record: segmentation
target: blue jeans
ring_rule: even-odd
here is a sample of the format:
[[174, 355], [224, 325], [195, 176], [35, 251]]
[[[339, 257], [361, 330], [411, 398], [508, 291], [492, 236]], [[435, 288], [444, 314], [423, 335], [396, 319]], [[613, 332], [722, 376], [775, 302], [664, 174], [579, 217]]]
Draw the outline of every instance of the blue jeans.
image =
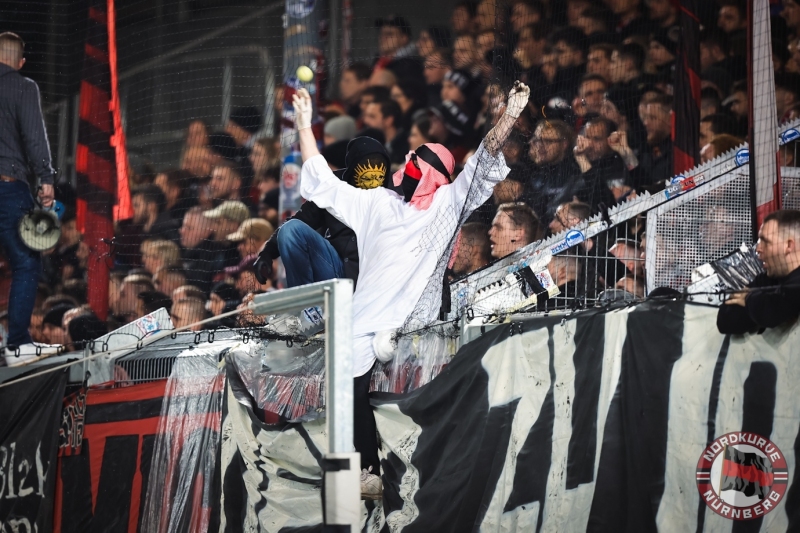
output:
[[11, 183], [0, 181], [0, 246], [10, 263], [12, 271], [12, 280], [9, 298], [8, 318], [9, 328], [8, 345], [15, 346], [32, 342], [29, 330], [31, 316], [34, 307], [41, 267], [40, 254], [26, 247], [19, 236], [18, 227], [20, 220], [34, 205], [32, 196], [28, 184], [21, 179]]
[[285, 269], [288, 288], [326, 280], [343, 277], [343, 266], [341, 258], [331, 244], [317, 232], [300, 220], [290, 220], [281, 226], [278, 236], [278, 246]]

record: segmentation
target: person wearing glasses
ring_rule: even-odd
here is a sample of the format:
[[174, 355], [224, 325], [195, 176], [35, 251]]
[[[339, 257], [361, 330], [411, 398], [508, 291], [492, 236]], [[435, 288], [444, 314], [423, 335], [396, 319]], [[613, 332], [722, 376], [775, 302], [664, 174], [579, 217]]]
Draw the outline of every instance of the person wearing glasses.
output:
[[580, 169], [571, 152], [575, 141], [575, 134], [571, 127], [561, 120], [549, 120], [543, 119], [535, 127], [528, 154], [532, 164], [525, 174], [522, 199], [533, 208], [540, 220], [552, 220], [559, 205], [572, 199], [584, 188], [585, 184], [581, 177]]

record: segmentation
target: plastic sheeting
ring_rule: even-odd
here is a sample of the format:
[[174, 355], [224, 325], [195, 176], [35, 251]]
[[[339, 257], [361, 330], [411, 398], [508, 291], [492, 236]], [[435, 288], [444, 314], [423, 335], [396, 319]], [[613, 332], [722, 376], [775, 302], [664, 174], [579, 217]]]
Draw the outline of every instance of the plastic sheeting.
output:
[[220, 497], [218, 484], [213, 481], [220, 442], [221, 411], [225, 378], [219, 364], [220, 356], [231, 343], [214, 343], [186, 350], [177, 357], [167, 384], [150, 471], [141, 529], [150, 533], [207, 532], [212, 522], [212, 509], [217, 507]]
[[263, 340], [261, 341], [239, 344], [230, 351], [229, 359], [234, 365], [245, 386], [259, 408], [281, 416], [292, 422], [314, 420], [324, 415], [325, 399], [325, 360], [324, 347], [321, 341], [312, 341], [302, 345], [288, 343], [282, 340]]
[[740, 249], [712, 263], [712, 267], [721, 279], [729, 289], [737, 290], [742, 289], [748, 285], [755, 277], [764, 271], [763, 265], [757, 255], [755, 249], [755, 245], [742, 244]]
[[[428, 383], [437, 376], [452, 359], [457, 351], [457, 338], [447, 335], [439, 329], [430, 329], [418, 335], [411, 335], [401, 336], [398, 340], [397, 356], [386, 364], [378, 363], [373, 373], [371, 387], [372, 391], [399, 393], [410, 392]], [[450, 327], [449, 323], [442, 327]]]

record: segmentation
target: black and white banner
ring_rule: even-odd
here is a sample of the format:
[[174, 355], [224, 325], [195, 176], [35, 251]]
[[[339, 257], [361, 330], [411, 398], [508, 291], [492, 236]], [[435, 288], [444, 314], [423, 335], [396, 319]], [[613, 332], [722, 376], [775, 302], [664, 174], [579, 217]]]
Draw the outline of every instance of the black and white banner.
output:
[[53, 372], [40, 377], [0, 389], [0, 533], [44, 533], [53, 530], [53, 506], [60, 419], [67, 375], [63, 372]]
[[[440, 532], [497, 531], [697, 532], [790, 531], [800, 529], [800, 503], [795, 469], [800, 427], [800, 364], [800, 327], [789, 325], [752, 336], [726, 337], [716, 333], [714, 308], [676, 302], [649, 302], [630, 308], [585, 313], [572, 318], [542, 317], [498, 327], [463, 347], [452, 362], [433, 382], [407, 395], [375, 394], [373, 403], [382, 443], [382, 466], [385, 488], [382, 506], [365, 513], [364, 531]], [[228, 500], [228, 481], [245, 479], [248, 519], [236, 521], [248, 526], [259, 523], [257, 531], [291, 531], [321, 523], [317, 457], [325, 434], [321, 424], [274, 427], [260, 425], [229, 391], [229, 410], [223, 429], [224, 498]], [[772, 486], [753, 495], [730, 488], [754, 486], [755, 478]], [[729, 447], [759, 461], [733, 464]], [[702, 456], [708, 458], [708, 469], [699, 464]]]

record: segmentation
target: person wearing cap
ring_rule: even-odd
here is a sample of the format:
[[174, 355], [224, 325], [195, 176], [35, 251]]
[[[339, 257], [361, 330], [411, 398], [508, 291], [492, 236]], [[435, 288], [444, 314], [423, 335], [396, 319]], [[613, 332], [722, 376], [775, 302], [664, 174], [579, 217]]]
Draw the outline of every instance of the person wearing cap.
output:
[[380, 54], [374, 65], [373, 70], [378, 70], [386, 68], [391, 61], [399, 58], [408, 57], [412, 57], [416, 55], [416, 47], [414, 43], [411, 39], [411, 29], [410, 25], [403, 17], [396, 15], [390, 15], [385, 18], [380, 18], [376, 20], [376, 25], [379, 29], [378, 49]]
[[462, 161], [469, 151], [467, 137], [470, 132], [470, 116], [455, 103], [449, 100], [445, 100], [440, 105], [429, 108], [428, 113], [431, 125], [429, 132], [431, 139], [447, 148], [456, 160]]
[[[332, 214], [316, 205], [313, 201], [306, 201], [298, 211], [271, 236], [259, 253], [256, 271], [259, 282], [266, 283], [271, 276], [273, 260], [282, 257], [286, 273], [287, 286], [292, 287], [339, 277], [349, 278], [356, 284], [359, 273], [359, 255], [357, 239], [353, 230]], [[348, 143], [344, 169], [334, 173], [345, 182], [357, 188], [366, 190], [387, 185], [385, 178], [389, 169], [389, 158], [385, 148], [380, 142], [368, 137], [357, 137]]]
[[54, 345], [63, 345], [68, 343], [67, 333], [63, 326], [63, 318], [66, 312], [75, 307], [70, 304], [59, 304], [48, 311], [45, 315], [43, 321], [43, 333], [47, 343]]
[[231, 136], [238, 147], [246, 152], [245, 155], [249, 154], [256, 139], [255, 134], [262, 128], [262, 116], [260, 111], [255, 107], [251, 106], [235, 108], [231, 113], [229, 118], [225, 126], [225, 132]]
[[235, 242], [241, 258], [249, 257], [257, 253], [271, 236], [274, 230], [271, 224], [265, 220], [258, 218], [251, 218], [242, 222], [237, 231], [230, 234], [226, 237], [228, 241]]
[[237, 231], [242, 222], [251, 217], [250, 211], [244, 203], [237, 201], [227, 201], [212, 209], [203, 213], [204, 217], [212, 222], [212, 237], [214, 241], [220, 243], [221, 252], [224, 257], [224, 266], [231, 266], [237, 264], [240, 258], [237, 248], [226, 238], [231, 234]]
[[355, 119], [347, 115], [343, 115], [331, 119], [326, 122], [324, 128], [324, 146], [328, 146], [338, 141], [342, 141], [349, 142], [356, 134], [356, 124]]
[[[369, 385], [377, 354], [373, 344], [379, 331], [382, 338], [401, 327], [411, 318], [415, 323], [426, 324], [438, 317], [438, 308], [410, 317], [430, 282], [434, 280], [432, 291], [441, 290], [452, 242], [461, 222], [490, 196], [494, 186], [509, 174], [500, 148], [527, 104], [530, 92], [526, 86], [517, 82], [509, 94], [506, 110], [452, 184], [449, 179], [456, 165], [452, 154], [441, 144], [425, 144], [406, 155], [405, 165], [391, 177], [399, 193], [379, 187], [368, 190], [359, 189], [337, 178], [319, 153], [311, 127], [312, 109], [310, 96], [303, 88], [293, 97], [301, 151], [304, 162], [301, 172], [301, 195], [323, 208], [353, 230], [358, 242], [360, 265], [357, 288], [353, 297], [354, 443], [362, 458], [362, 496], [379, 499], [381, 491], [375, 422], [369, 401]], [[431, 301], [442, 301], [434, 293]]]

